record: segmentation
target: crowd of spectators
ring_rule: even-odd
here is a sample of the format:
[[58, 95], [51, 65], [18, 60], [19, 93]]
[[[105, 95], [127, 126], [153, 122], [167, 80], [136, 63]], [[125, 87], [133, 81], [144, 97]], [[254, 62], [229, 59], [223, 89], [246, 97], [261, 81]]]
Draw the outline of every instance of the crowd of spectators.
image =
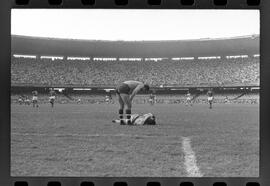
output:
[[154, 62], [155, 61], [85, 61], [55, 60], [53, 61], [49, 59], [34, 59], [12, 58], [11, 63], [11, 84], [31, 84], [46, 85], [50, 86], [55, 85], [98, 86], [109, 85], [114, 85], [126, 80], [137, 80], [145, 82], [153, 86], [168, 86], [172, 85], [183, 86], [195, 86], [206, 85], [213, 86], [236, 85], [259, 85], [259, 58], [218, 59], [182, 61], [174, 61], [170, 60]]

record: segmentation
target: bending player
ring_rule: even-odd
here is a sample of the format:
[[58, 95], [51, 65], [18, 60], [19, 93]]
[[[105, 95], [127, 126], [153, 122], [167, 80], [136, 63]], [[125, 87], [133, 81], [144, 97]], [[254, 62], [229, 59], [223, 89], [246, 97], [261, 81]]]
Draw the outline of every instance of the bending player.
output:
[[49, 101], [51, 105], [52, 109], [54, 107], [55, 95], [55, 91], [52, 89], [50, 89], [49, 96]]
[[32, 91], [32, 101], [33, 107], [36, 107], [37, 109], [38, 105], [38, 99], [37, 95], [38, 97], [38, 92], [36, 91]]
[[116, 94], [118, 98], [120, 106], [119, 113], [120, 124], [124, 125], [125, 124], [123, 116], [124, 112], [124, 108], [126, 104], [127, 107], [126, 112], [127, 124], [131, 124], [131, 115], [132, 101], [136, 94], [140, 91], [146, 91], [148, 92], [150, 87], [148, 85], [138, 81], [129, 80], [122, 83], [116, 87]]
[[213, 97], [213, 93], [211, 89], [209, 89], [209, 91], [207, 93], [208, 97], [209, 109], [212, 109]]

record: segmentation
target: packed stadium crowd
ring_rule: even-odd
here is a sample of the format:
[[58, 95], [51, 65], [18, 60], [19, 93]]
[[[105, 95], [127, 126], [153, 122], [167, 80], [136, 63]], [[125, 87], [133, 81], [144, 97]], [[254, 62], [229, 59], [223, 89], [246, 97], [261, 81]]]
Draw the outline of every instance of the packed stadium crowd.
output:
[[115, 85], [128, 79], [131, 79], [146, 82], [152, 86], [171, 85], [176, 85], [181, 86], [190, 85], [194, 86], [205, 85], [216, 86], [233, 85], [237, 84], [246, 85], [254, 84], [259, 85], [259, 59], [257, 58], [220, 59], [202, 60], [178, 61], [169, 60], [156, 62], [152, 61], [79, 61], [40, 59], [34, 59], [12, 58], [11, 63], [11, 84], [34, 84], [51, 86], [52, 85], [81, 85], [90, 86]]

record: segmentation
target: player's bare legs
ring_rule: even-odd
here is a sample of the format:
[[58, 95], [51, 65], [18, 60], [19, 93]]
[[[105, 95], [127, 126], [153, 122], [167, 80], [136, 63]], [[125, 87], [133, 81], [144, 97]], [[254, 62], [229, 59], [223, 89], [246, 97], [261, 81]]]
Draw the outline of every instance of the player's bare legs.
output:
[[127, 124], [131, 124], [131, 112], [132, 104], [132, 100], [130, 100], [130, 96], [127, 94], [120, 94], [120, 95], [127, 107], [126, 111], [127, 123]]
[[52, 100], [50, 100], [51, 107], [53, 108], [54, 106], [54, 101]]
[[120, 107], [119, 112], [119, 114], [120, 124], [124, 124], [123, 116], [124, 108], [124, 101], [122, 99], [121, 95], [117, 93], [116, 95], [117, 95]]

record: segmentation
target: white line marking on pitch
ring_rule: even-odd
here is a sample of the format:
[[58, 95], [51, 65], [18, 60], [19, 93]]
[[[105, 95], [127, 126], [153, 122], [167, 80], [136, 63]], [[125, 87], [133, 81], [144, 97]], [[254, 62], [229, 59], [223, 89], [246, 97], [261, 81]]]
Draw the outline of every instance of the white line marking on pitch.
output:
[[195, 153], [194, 152], [192, 149], [191, 144], [191, 142], [190, 138], [186, 137], [183, 137], [182, 140], [182, 147], [183, 149], [185, 162], [184, 162], [188, 176], [189, 177], [202, 177], [203, 175], [200, 171], [198, 166], [197, 166]]

